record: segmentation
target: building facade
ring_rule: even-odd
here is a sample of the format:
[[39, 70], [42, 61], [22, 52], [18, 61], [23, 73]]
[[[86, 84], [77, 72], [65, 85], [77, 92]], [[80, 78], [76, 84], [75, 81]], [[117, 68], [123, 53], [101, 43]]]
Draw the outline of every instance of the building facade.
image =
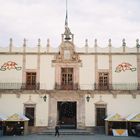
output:
[[41, 129], [53, 129], [56, 124], [60, 124], [62, 128], [71, 128], [80, 129], [93, 128], [97, 126], [105, 126], [104, 118], [110, 114], [114, 113], [118, 113], [124, 116], [134, 113], [140, 113], [140, 56], [139, 40], [136, 41], [136, 47], [128, 48], [124, 39], [123, 39], [121, 48], [113, 48], [110, 39], [106, 48], [101, 48], [98, 44], [96, 39], [94, 45], [91, 49], [88, 45], [88, 41], [85, 42], [85, 47], [81, 48], [76, 48], [74, 42], [74, 34], [71, 33], [67, 24], [66, 23], [64, 35], [62, 33], [62, 39], [58, 48], [52, 48], [48, 39], [46, 48], [42, 47], [40, 39], [38, 41], [37, 48], [27, 48], [26, 39], [24, 39], [23, 46], [17, 48], [13, 46], [12, 39], [10, 39], [9, 48], [0, 48], [0, 114], [10, 115], [15, 113], [24, 114], [30, 119], [29, 124], [32, 131], [38, 131]]

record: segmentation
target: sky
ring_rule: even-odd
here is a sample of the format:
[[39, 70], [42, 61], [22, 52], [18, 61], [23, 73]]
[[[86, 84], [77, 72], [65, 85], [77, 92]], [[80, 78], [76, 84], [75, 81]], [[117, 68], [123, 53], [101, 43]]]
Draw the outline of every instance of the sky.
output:
[[[134, 47], [136, 43], [136, 39], [139, 38], [140, 40], [140, 0], [68, 0], [68, 25], [71, 31], [74, 35], [74, 42], [77, 47], [84, 47], [85, 43], [85, 39], [88, 39], [88, 43], [89, 47], [94, 47], [94, 40], [97, 39], [99, 47], [105, 47], [108, 45], [108, 41], [111, 37], [112, 42], [112, 46], [116, 47], [120, 47], [122, 44], [122, 39], [125, 38], [128, 47]], [[17, 47], [21, 47], [23, 43], [23, 39], [26, 38], [28, 47], [36, 47], [38, 38], [40, 38], [42, 47], [46, 47], [48, 37], [50, 39], [50, 43], [52, 47], [58, 47], [61, 42], [61, 34], [64, 33], [65, 22], [66, 12], [66, 0], [0, 0], [0, 47], [7, 47], [9, 44], [9, 39], [12, 38], [13, 40], [13, 45]]]

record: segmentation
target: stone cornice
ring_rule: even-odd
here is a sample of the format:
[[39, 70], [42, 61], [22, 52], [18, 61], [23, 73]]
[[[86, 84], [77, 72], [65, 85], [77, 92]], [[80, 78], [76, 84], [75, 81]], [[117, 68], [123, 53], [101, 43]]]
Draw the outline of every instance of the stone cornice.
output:
[[[93, 53], [95, 52], [91, 53], [85, 53], [75, 52], [79, 55], [138, 55], [139, 54], [140, 56], [140, 52], [136, 53], [138, 52], [124, 52], [126, 53], [118, 52], [109, 52], [111, 53], [107, 52], [103, 53], [105, 52], [97, 52]], [[37, 54], [42, 55], [54, 55], [59, 54], [54, 52], [51, 53], [49, 52], [50, 53], [46, 52], [39, 52], [41, 53], [35, 52], [25, 52], [27, 53], [19, 52], [0, 52], [0, 55], [24, 55], [22, 54], [31, 55], [39, 55]]]

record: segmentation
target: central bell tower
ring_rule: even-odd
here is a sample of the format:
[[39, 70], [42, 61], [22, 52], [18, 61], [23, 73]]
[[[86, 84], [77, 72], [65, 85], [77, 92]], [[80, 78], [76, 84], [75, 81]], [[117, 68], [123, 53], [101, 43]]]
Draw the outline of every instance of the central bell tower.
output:
[[81, 61], [79, 57], [79, 54], [75, 52], [74, 38], [74, 34], [72, 34], [69, 27], [68, 26], [68, 17], [67, 6], [67, 2], [66, 4], [66, 11], [65, 26], [65, 30], [63, 34], [62, 35], [62, 40], [59, 46], [59, 52], [55, 55], [55, 59], [53, 60], [52, 61], [53, 66], [55, 66], [55, 72], [56, 70], [55, 77], [55, 89], [70, 90], [78, 89], [79, 79], [79, 66], [81, 66]]
[[[56, 107], [57, 105], [57, 109], [52, 110], [51, 109], [49, 114], [51, 114], [49, 120], [49, 126], [51, 127], [56, 126], [54, 125], [58, 123], [62, 125], [61, 126], [69, 128], [83, 128], [85, 127], [85, 123], [84, 117], [81, 117], [82, 112], [84, 109], [84, 102], [83, 104], [84, 99], [82, 96], [80, 99], [79, 93], [78, 95], [77, 91], [79, 87], [79, 75], [80, 67], [82, 66], [81, 61], [79, 55], [75, 50], [74, 39], [74, 35], [72, 34], [68, 25], [68, 14], [67, 9], [66, 7], [66, 12], [65, 25], [64, 32], [61, 37], [62, 37], [61, 44], [60, 42], [58, 54], [56, 53], [53, 60], [52, 61], [52, 65], [55, 69], [55, 88], [56, 92], [54, 92], [50, 98], [50, 100], [51, 106]], [[65, 110], [69, 110], [70, 113], [65, 112]], [[52, 117], [53, 116], [55, 112], [55, 117]], [[55, 96], [55, 99], [52, 97]], [[67, 4], [66, 2], [66, 6], [67, 8]]]

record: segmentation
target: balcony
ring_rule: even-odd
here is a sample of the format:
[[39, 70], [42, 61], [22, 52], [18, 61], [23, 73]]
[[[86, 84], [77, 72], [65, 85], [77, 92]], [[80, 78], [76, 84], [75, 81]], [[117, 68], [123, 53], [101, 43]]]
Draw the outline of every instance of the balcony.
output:
[[33, 85], [28, 85], [25, 83], [0, 83], [0, 90], [39, 90], [40, 88], [40, 83], [37, 83]]
[[105, 86], [103, 84], [103, 86], [99, 84], [96, 84], [95, 82], [94, 86], [95, 90], [139, 90], [140, 88], [140, 84], [136, 83], [119, 83], [109, 84]]
[[56, 83], [55, 85], [55, 89], [58, 90], [78, 90], [78, 84], [74, 84], [64, 85], [60, 85]]
[[[103, 87], [100, 85], [96, 83], [94, 84], [74, 84], [71, 86], [64, 87], [60, 85], [57, 84], [56, 83], [54, 88], [51, 89], [54, 90], [140, 90], [140, 84], [136, 83], [124, 83], [110, 84], [107, 86], [103, 86]], [[45, 83], [37, 83], [34, 85], [28, 85], [25, 83], [0, 83], [0, 90], [38, 90], [42, 89], [43, 90], [47, 90], [47, 84]]]

